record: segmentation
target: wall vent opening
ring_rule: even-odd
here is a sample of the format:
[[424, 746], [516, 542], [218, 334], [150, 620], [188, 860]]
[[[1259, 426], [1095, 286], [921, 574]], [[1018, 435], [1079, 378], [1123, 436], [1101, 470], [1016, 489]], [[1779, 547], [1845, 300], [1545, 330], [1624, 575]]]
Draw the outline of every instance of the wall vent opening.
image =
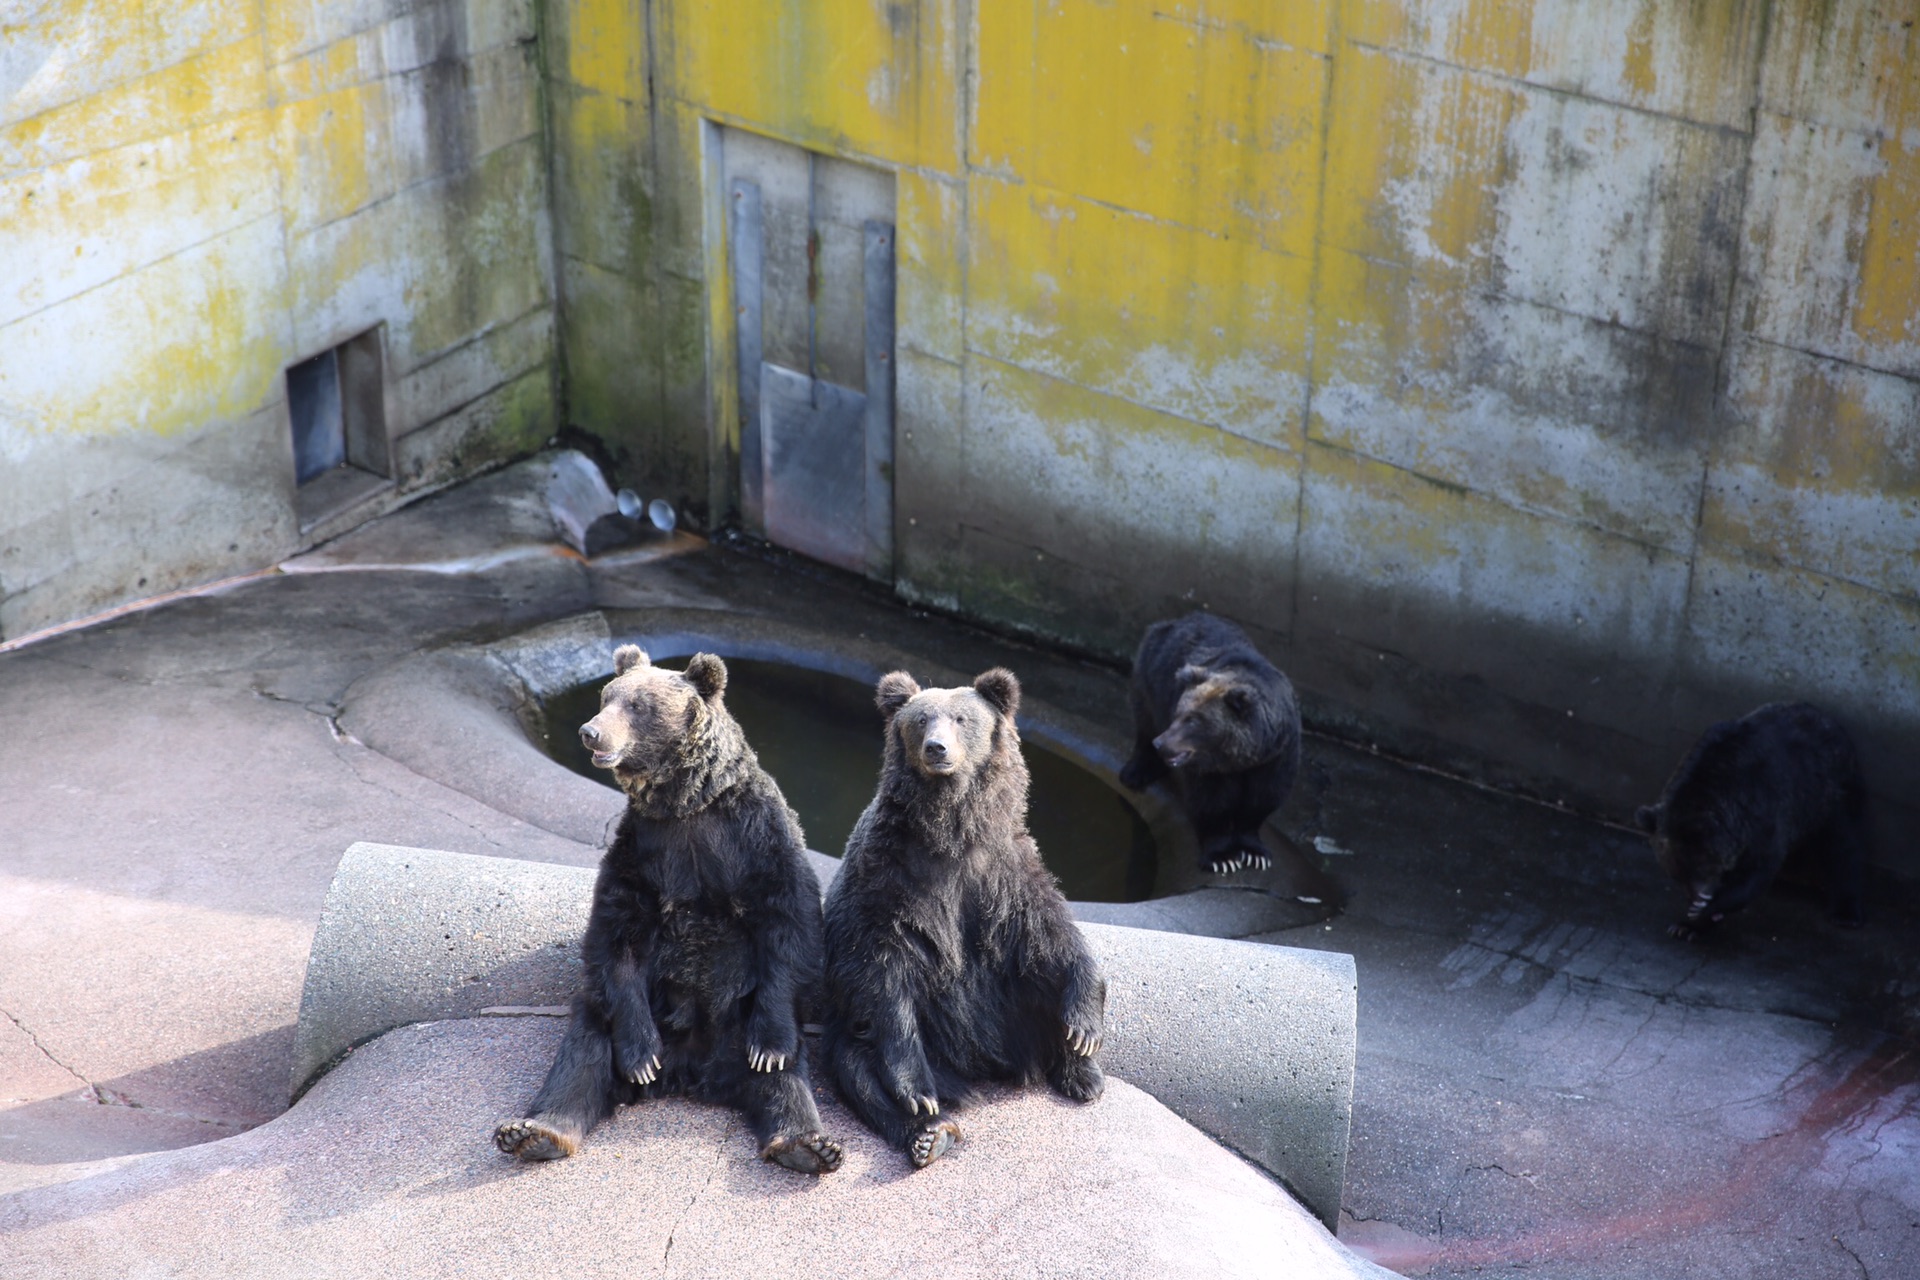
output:
[[381, 329], [375, 328], [287, 368], [286, 385], [299, 519], [303, 531], [393, 484], [392, 449], [384, 414], [384, 375]]

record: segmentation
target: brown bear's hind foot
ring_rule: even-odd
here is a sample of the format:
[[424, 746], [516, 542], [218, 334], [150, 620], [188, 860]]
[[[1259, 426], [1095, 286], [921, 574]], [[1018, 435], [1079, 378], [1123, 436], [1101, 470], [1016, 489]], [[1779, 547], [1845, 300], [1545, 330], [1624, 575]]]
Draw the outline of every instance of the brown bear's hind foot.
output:
[[529, 1118], [502, 1123], [494, 1132], [494, 1141], [499, 1150], [524, 1161], [536, 1162], [567, 1158], [578, 1149], [578, 1140], [534, 1119]]
[[835, 1171], [843, 1160], [843, 1150], [841, 1145], [816, 1131], [800, 1135], [777, 1138], [767, 1144], [760, 1153], [764, 1159], [800, 1173], [819, 1175]]
[[962, 1136], [959, 1128], [953, 1121], [942, 1121], [923, 1128], [914, 1135], [907, 1148], [907, 1153], [911, 1162], [916, 1169], [923, 1168], [947, 1152]]

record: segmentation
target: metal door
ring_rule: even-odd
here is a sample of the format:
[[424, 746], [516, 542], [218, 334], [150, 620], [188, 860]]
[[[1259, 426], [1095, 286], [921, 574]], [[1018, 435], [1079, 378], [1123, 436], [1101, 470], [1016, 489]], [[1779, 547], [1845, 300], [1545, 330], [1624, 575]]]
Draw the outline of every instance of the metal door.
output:
[[723, 131], [727, 179], [728, 229], [739, 370], [741, 508], [747, 530], [813, 558], [886, 581], [892, 577], [894, 341], [894, 237], [891, 175], [734, 130]]

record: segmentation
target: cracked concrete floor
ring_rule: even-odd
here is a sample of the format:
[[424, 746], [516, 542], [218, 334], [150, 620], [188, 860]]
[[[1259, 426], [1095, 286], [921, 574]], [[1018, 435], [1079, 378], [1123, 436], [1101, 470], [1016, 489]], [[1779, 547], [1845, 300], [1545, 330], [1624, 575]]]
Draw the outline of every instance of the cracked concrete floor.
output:
[[1285, 814], [1292, 834], [1327, 838], [1349, 853], [1324, 859], [1352, 896], [1336, 921], [1262, 939], [1346, 950], [1356, 955], [1360, 986], [1360, 1059], [1342, 1238], [1363, 1255], [1408, 1274], [1451, 1276], [1506, 1271], [1552, 1277], [1908, 1277], [1920, 1275], [1920, 1056], [1914, 1043], [1915, 913], [1902, 885], [1884, 884], [1877, 917], [1857, 933], [1829, 925], [1812, 893], [1782, 887], [1707, 942], [1670, 941], [1663, 929], [1683, 905], [1637, 834], [1499, 796], [1322, 741], [1310, 743], [1308, 776]]
[[[475, 482], [372, 524], [276, 574], [0, 654], [0, 1192], [69, 1179], [80, 1162], [194, 1144], [251, 1127], [279, 1112], [307, 947], [334, 864], [359, 839], [591, 865], [598, 853], [431, 782], [342, 735], [331, 717], [352, 680], [422, 646], [498, 636], [590, 607], [715, 607], [863, 630], [962, 670], [1004, 661], [1053, 704], [1125, 723], [1121, 674], [1047, 655], [904, 610], [842, 579], [680, 539], [658, 554], [586, 564], [552, 546], [544, 513], [511, 471]], [[1890, 885], [1868, 930], [1835, 931], [1807, 899], [1778, 891], [1712, 943], [1687, 947], [1663, 936], [1677, 903], [1636, 836], [1311, 738], [1308, 771], [1280, 823], [1304, 850], [1318, 837], [1342, 852], [1310, 855], [1348, 894], [1342, 915], [1265, 939], [1352, 951], [1360, 968], [1360, 1063], [1342, 1238], [1395, 1269], [1438, 1276], [1508, 1270], [1555, 1277], [1920, 1276], [1920, 1057], [1912, 1049], [1920, 984], [1910, 895]]]

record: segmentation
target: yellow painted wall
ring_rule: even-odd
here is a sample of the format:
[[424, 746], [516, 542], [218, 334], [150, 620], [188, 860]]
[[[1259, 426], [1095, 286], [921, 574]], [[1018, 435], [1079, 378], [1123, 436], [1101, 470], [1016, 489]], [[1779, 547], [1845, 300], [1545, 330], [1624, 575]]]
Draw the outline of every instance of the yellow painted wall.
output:
[[722, 520], [732, 499], [732, 331], [701, 121], [743, 128], [895, 172], [899, 196], [898, 587], [905, 596], [1120, 653], [1142, 621], [1203, 602], [1248, 622], [1319, 698], [1323, 720], [1550, 789], [1620, 804], [1644, 791], [1704, 722], [1767, 696], [1813, 696], [1856, 718], [1887, 778], [1891, 751], [1920, 741], [1920, 0], [1304, 0], [749, 0], [548, 0], [569, 401], [572, 419], [621, 442], [635, 475]]
[[341, 526], [299, 527], [282, 370], [375, 325], [386, 325], [387, 415], [397, 440], [398, 485], [342, 519], [360, 519], [414, 491], [540, 444], [554, 429], [554, 296], [536, 14], [529, 0], [474, 0], [394, 6], [363, 0], [56, 0], [0, 9], [0, 638], [175, 587], [265, 565]]

